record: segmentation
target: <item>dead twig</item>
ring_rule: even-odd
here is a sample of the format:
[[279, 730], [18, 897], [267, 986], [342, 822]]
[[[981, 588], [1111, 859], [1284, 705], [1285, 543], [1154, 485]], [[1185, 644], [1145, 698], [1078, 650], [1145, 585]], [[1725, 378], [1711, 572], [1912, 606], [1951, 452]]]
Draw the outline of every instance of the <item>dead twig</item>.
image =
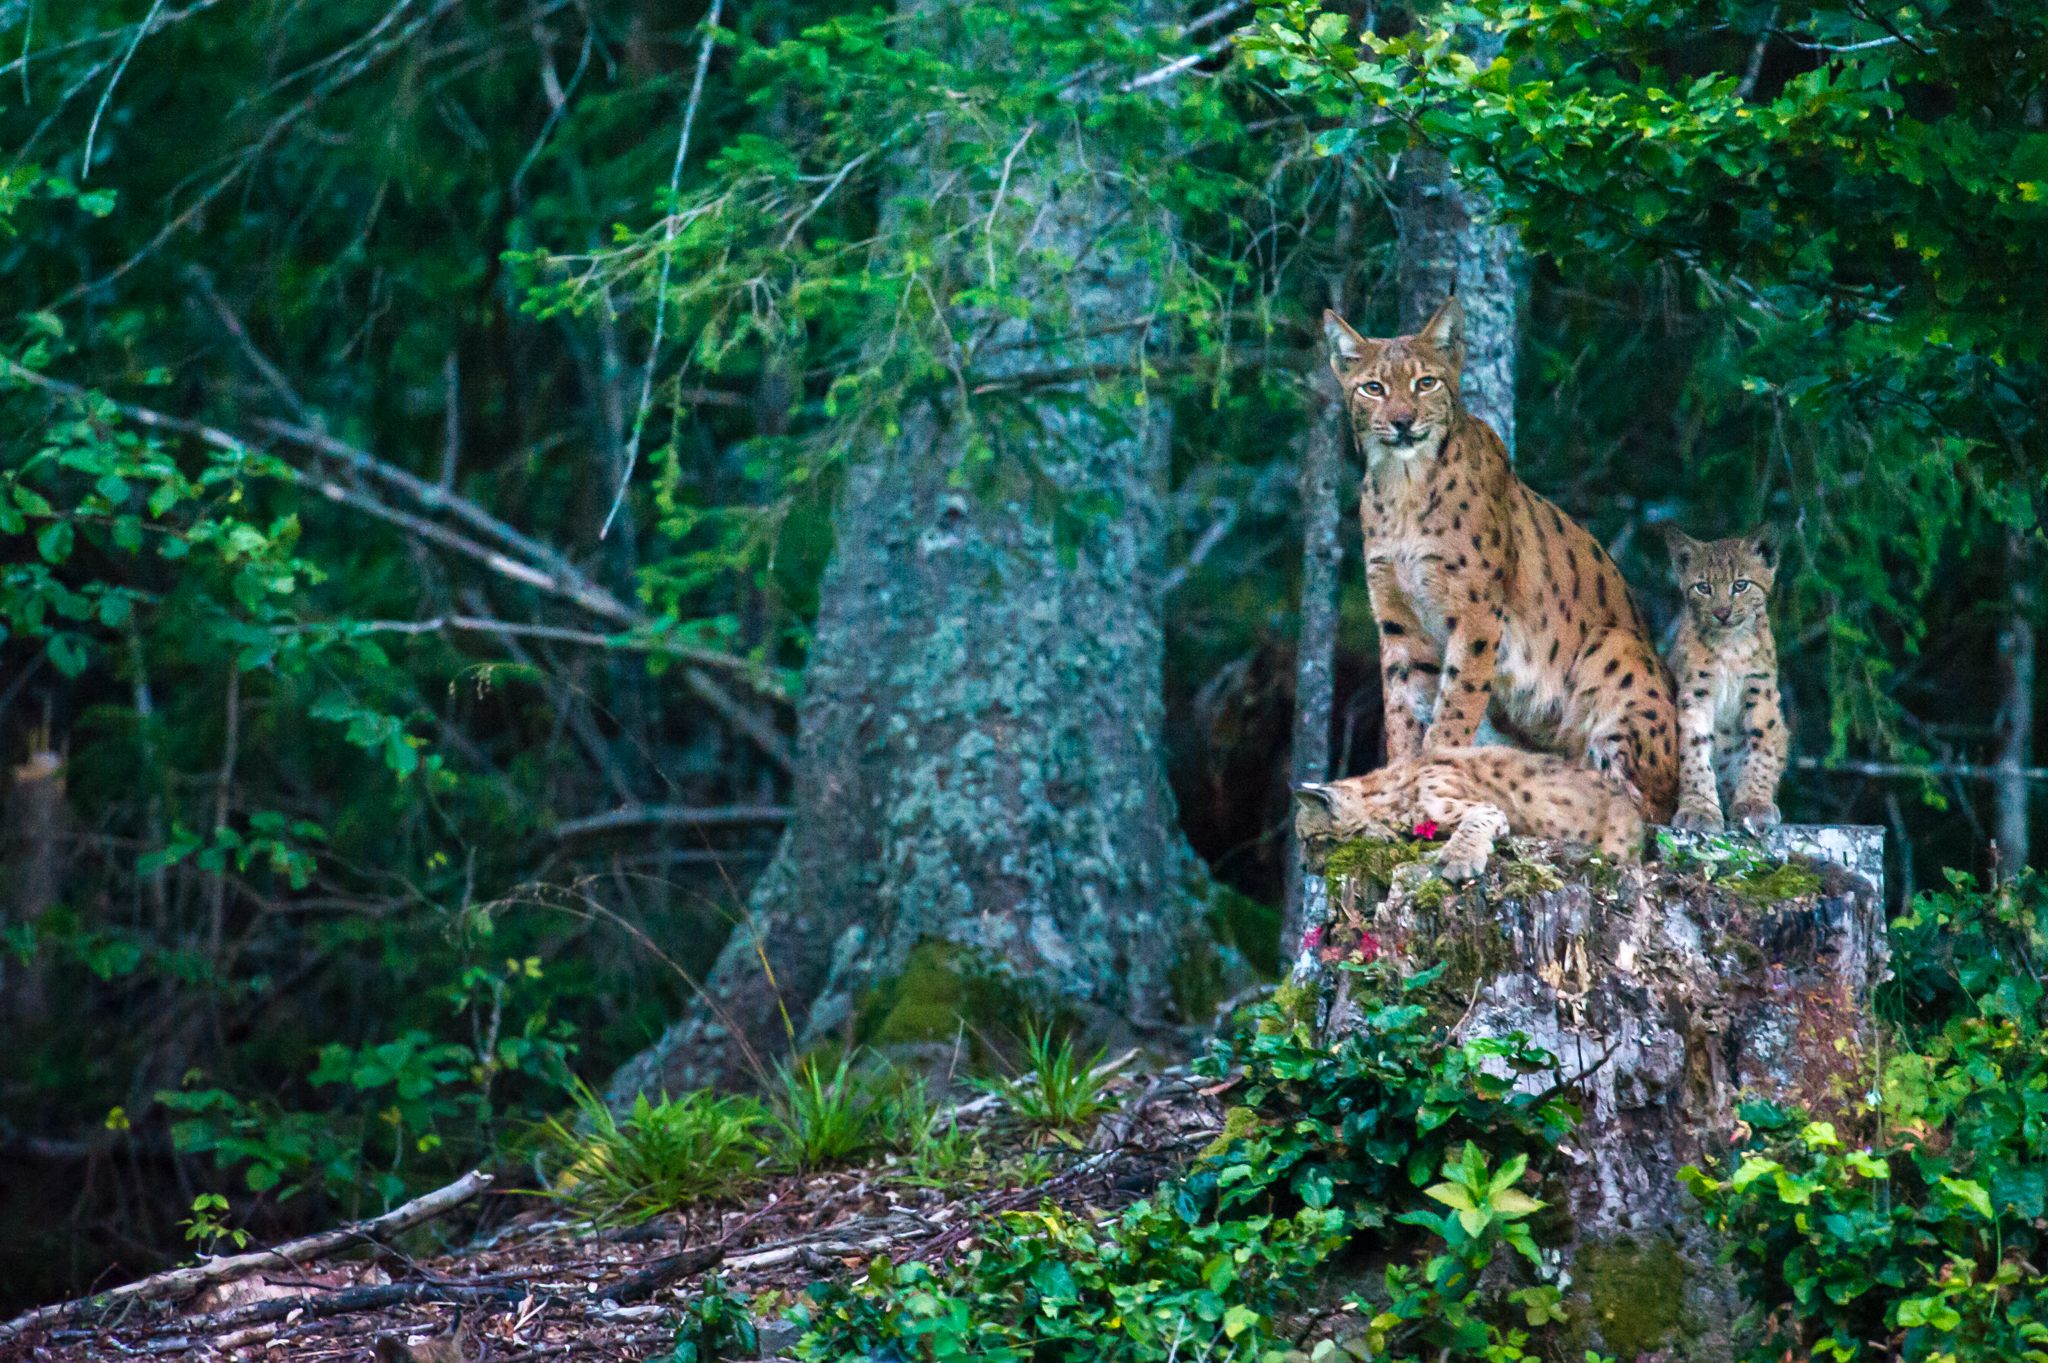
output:
[[86, 1312], [102, 1312], [140, 1303], [181, 1300], [209, 1285], [268, 1268], [290, 1267], [365, 1241], [399, 1233], [461, 1206], [483, 1192], [493, 1181], [490, 1175], [474, 1170], [459, 1180], [413, 1200], [377, 1218], [294, 1240], [272, 1249], [212, 1259], [197, 1265], [165, 1272], [101, 1293], [32, 1310], [0, 1325], [0, 1340], [11, 1339], [30, 1329], [56, 1324]]

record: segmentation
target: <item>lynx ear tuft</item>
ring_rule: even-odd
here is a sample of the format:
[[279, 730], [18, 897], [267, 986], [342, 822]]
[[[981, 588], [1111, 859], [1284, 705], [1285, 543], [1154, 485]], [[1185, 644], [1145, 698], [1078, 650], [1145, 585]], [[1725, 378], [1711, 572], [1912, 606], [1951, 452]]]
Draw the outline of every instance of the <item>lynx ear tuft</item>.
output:
[[1775, 527], [1765, 525], [1745, 537], [1745, 541], [1750, 551], [1769, 568], [1775, 569], [1778, 563], [1779, 552], [1778, 533]]
[[1447, 359], [1454, 371], [1462, 371], [1465, 355], [1465, 309], [1454, 293], [1448, 296], [1418, 331], [1417, 338], [1442, 353]]

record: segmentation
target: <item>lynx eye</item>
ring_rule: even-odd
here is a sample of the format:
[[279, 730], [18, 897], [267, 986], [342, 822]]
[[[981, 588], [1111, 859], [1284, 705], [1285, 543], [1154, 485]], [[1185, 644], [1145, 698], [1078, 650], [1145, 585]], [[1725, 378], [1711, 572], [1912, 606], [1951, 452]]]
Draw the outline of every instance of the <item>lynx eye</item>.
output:
[[1712, 587], [1707, 581], [1695, 582], [1692, 586], [1692, 591], [1703, 596], [1712, 596]]
[[1414, 384], [1414, 391], [1419, 392], [1428, 392], [1439, 386], [1440, 380], [1434, 375], [1425, 375], [1418, 378]]
[[1752, 584], [1749, 580], [1737, 580], [1732, 584], [1731, 593], [1737, 595], [1745, 593], [1751, 588]]
[[1375, 380], [1370, 380], [1361, 385], [1362, 390], [1369, 395], [1376, 397], [1384, 396], [1386, 390], [1383, 384]]

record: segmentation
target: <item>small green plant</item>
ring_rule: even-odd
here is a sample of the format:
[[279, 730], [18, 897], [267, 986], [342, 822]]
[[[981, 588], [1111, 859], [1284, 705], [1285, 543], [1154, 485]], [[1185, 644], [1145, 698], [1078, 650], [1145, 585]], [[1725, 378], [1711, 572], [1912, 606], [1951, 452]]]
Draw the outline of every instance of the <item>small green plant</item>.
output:
[[1074, 1133], [1117, 1105], [1105, 1089], [1114, 1070], [1104, 1064], [1107, 1050], [1099, 1050], [1085, 1060], [1079, 1057], [1070, 1038], [1054, 1036], [1051, 1030], [1029, 1025], [1025, 1037], [1027, 1067], [1010, 1081], [982, 1081], [981, 1088], [1001, 1096], [1011, 1110], [1026, 1124], [1077, 1146]]
[[719, 1363], [724, 1359], [755, 1358], [759, 1350], [759, 1340], [749, 1302], [730, 1290], [721, 1278], [713, 1276], [677, 1322], [674, 1343], [667, 1352], [649, 1357], [644, 1363]]
[[1820, 875], [1804, 863], [1773, 858], [1748, 841], [1732, 835], [1703, 835], [1683, 844], [1667, 830], [1656, 833], [1660, 861], [1672, 869], [1699, 875], [1702, 879], [1759, 902], [1775, 903], [1816, 893], [1824, 883]]
[[633, 1224], [673, 1207], [740, 1188], [760, 1178], [768, 1146], [763, 1134], [771, 1118], [756, 1098], [698, 1091], [653, 1102], [640, 1094], [622, 1121], [588, 1085], [577, 1083], [574, 1119], [549, 1118], [539, 1132], [556, 1168], [553, 1193], [572, 1202], [597, 1224]]
[[202, 1256], [212, 1256], [224, 1242], [238, 1250], [247, 1246], [250, 1236], [245, 1230], [230, 1227], [225, 1219], [231, 1205], [224, 1196], [216, 1193], [200, 1193], [190, 1203], [190, 1215], [179, 1223], [187, 1242], [195, 1245]]
[[[1371, 1314], [1364, 1341], [1370, 1358], [1476, 1359], [1492, 1363], [1515, 1363], [1529, 1356], [1527, 1331], [1503, 1327], [1489, 1317], [1480, 1284], [1502, 1247], [1513, 1249], [1536, 1268], [1542, 1263], [1526, 1220], [1545, 1205], [1518, 1188], [1527, 1170], [1527, 1156], [1517, 1154], [1492, 1171], [1478, 1146], [1468, 1140], [1459, 1154], [1442, 1165], [1443, 1180], [1423, 1191], [1444, 1210], [1418, 1209], [1401, 1214], [1399, 1222], [1431, 1230], [1444, 1244], [1418, 1267], [1403, 1263], [1390, 1266], [1385, 1273], [1386, 1305]], [[1507, 1291], [1506, 1300], [1522, 1308], [1531, 1327], [1564, 1320], [1557, 1287], [1539, 1283]]]
[[898, 1077], [881, 1070], [860, 1068], [858, 1051], [848, 1051], [829, 1071], [815, 1055], [778, 1069], [772, 1116], [777, 1161], [802, 1171], [848, 1162], [894, 1146], [929, 1106], [920, 1085], [905, 1085]]

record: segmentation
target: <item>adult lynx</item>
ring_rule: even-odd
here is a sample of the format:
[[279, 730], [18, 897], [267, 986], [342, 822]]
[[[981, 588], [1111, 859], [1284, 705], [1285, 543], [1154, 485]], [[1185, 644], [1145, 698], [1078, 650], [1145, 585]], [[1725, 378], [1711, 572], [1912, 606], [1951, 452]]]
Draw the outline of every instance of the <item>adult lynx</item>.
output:
[[1380, 636], [1389, 762], [1469, 745], [1489, 708], [1502, 731], [1537, 748], [1586, 759], [1631, 791], [1646, 819], [1669, 819], [1678, 795], [1676, 717], [1669, 680], [1620, 571], [1589, 533], [1515, 477], [1496, 432], [1462, 407], [1457, 389], [1463, 358], [1462, 308], [1452, 297], [1416, 335], [1379, 340], [1362, 336], [1333, 312], [1324, 314], [1330, 354], [1367, 467], [1361, 498], [1368, 586]]

